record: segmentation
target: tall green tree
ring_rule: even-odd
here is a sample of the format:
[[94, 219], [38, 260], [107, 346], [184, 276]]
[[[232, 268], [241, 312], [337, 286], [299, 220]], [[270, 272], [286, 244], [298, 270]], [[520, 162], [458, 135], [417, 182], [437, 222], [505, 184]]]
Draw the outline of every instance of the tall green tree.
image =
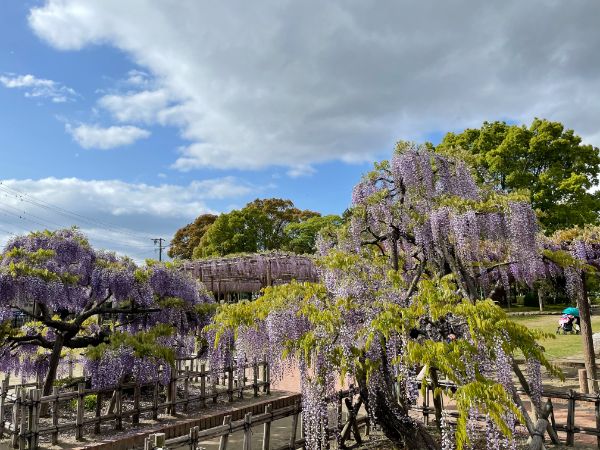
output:
[[326, 216], [314, 216], [304, 221], [291, 223], [286, 226], [285, 231], [289, 239], [283, 249], [298, 254], [312, 254], [316, 252], [316, 243], [318, 234], [323, 230], [329, 227], [335, 228], [339, 226], [343, 223], [343, 219], [339, 216], [335, 215], [328, 215]]
[[582, 144], [581, 138], [560, 123], [536, 118], [529, 127], [522, 125], [511, 125], [504, 122], [484, 122], [480, 129], [468, 129], [460, 133], [448, 133], [436, 148], [439, 153], [460, 157], [471, 164], [480, 180], [489, 183], [505, 192], [529, 190], [532, 205], [547, 233], [577, 225], [598, 223], [600, 208], [600, 196], [591, 190], [597, 185], [600, 171], [600, 156], [598, 147]]
[[192, 258], [194, 248], [198, 246], [200, 240], [210, 225], [212, 225], [217, 218], [217, 216], [212, 214], [202, 214], [196, 218], [193, 222], [177, 230], [171, 242], [171, 246], [169, 249], [168, 254], [171, 258], [188, 259]]
[[295, 207], [292, 201], [275, 198], [268, 199], [257, 199], [249, 203], [240, 210], [234, 210], [229, 213], [221, 214], [207, 230], [200, 240], [193, 252], [193, 257], [198, 258], [212, 256], [221, 256], [234, 253], [285, 249], [291, 238], [286, 232], [286, 228], [289, 224], [302, 222], [313, 217], [319, 217], [319, 213], [307, 210], [301, 210]]

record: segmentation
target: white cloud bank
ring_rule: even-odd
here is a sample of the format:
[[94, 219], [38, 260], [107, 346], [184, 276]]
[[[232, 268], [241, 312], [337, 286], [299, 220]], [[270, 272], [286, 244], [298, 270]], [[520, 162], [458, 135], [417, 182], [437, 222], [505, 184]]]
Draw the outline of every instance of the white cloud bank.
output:
[[223, 178], [195, 181], [187, 185], [129, 183], [117, 180], [84, 180], [77, 178], [54, 178], [15, 180], [2, 180], [0, 184], [0, 245], [8, 239], [7, 231], [18, 234], [46, 228], [53, 229], [77, 225], [89, 236], [95, 246], [109, 249], [130, 255], [139, 260], [153, 256], [151, 237], [171, 238], [177, 229], [192, 221], [199, 214], [216, 212], [208, 203], [231, 199], [238, 199], [250, 194], [255, 188], [232, 177]]
[[130, 145], [139, 140], [147, 138], [152, 134], [148, 131], [131, 125], [125, 126], [111, 126], [106, 128], [96, 125], [81, 124], [76, 126], [70, 124], [66, 124], [65, 129], [81, 147], [88, 149], [92, 148], [105, 150], [123, 146]]
[[294, 176], [316, 162], [334, 159], [351, 161], [372, 159], [376, 154], [390, 149], [398, 138], [424, 139], [427, 133], [480, 125], [482, 121], [504, 118], [529, 122], [535, 115], [561, 121], [598, 145], [600, 106], [600, 29], [597, 25], [600, 3], [595, 1], [566, 2], [545, 0], [489, 2], [457, 1], [316, 1], [269, 0], [258, 3], [241, 0], [226, 2], [123, 0], [46, 0], [43, 5], [31, 9], [29, 24], [40, 37], [58, 49], [77, 50], [93, 44], [107, 44], [119, 48], [155, 78], [148, 84], [145, 76], [130, 76], [140, 92], [105, 97], [99, 102], [119, 120], [176, 125], [189, 142], [173, 166], [182, 170], [206, 167], [250, 169], [272, 165], [289, 165]]
[[25, 96], [32, 98], [47, 98], [56, 103], [63, 103], [70, 100], [74, 100], [77, 94], [74, 90], [58, 82], [47, 79], [38, 78], [30, 74], [22, 75], [10, 74], [0, 75], [0, 82], [4, 87], [12, 89], [20, 89], [25, 90]]

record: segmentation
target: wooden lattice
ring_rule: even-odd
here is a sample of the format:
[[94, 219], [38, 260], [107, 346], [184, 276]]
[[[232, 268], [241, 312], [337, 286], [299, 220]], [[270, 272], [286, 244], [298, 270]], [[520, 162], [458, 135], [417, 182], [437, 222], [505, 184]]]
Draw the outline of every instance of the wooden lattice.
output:
[[306, 256], [276, 253], [268, 254], [255, 254], [230, 257], [197, 260], [184, 263], [183, 269], [202, 281], [207, 288], [218, 295], [230, 293], [255, 293], [267, 286], [287, 283], [293, 280], [302, 282], [307, 281], [318, 281], [318, 275], [312, 257]]

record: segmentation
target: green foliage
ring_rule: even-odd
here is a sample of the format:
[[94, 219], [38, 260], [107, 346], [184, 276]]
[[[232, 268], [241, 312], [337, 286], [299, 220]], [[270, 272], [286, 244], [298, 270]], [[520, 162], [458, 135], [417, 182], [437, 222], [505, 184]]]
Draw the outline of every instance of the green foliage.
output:
[[[296, 243], [302, 251], [306, 249], [306, 235], [310, 232], [310, 227], [299, 231], [293, 231], [302, 236], [288, 235], [285, 228], [290, 224], [303, 222], [313, 217], [318, 217], [320, 214], [307, 210], [300, 210], [289, 200], [272, 198], [270, 199], [257, 199], [247, 204], [244, 208], [220, 215], [204, 232], [193, 252], [193, 257], [198, 258], [214, 256], [221, 256], [234, 253], [253, 253], [272, 250], [287, 249], [290, 241], [297, 237], [303, 237]], [[313, 229], [318, 228], [317, 224], [313, 224]]]
[[547, 232], [588, 223], [597, 223], [600, 210], [600, 195], [591, 189], [597, 184], [600, 171], [600, 157], [598, 148], [582, 144], [580, 137], [574, 134], [573, 130], [566, 130], [561, 123], [536, 118], [529, 127], [507, 124], [503, 122], [484, 122], [480, 129], [469, 129], [457, 134], [449, 132], [435, 150], [441, 153], [464, 159], [474, 168], [480, 180], [491, 184], [505, 192], [529, 190], [531, 202]]
[[101, 359], [106, 352], [124, 347], [132, 348], [135, 356], [141, 358], [147, 357], [165, 360], [170, 364], [174, 364], [175, 358], [175, 352], [173, 348], [159, 345], [159, 338], [173, 335], [175, 331], [173, 326], [165, 324], [159, 324], [147, 331], [134, 334], [116, 331], [111, 335], [111, 339], [109, 343], [102, 343], [94, 347], [88, 347], [86, 353], [86, 357], [91, 360], [96, 360]]
[[79, 280], [78, 276], [67, 272], [63, 273], [55, 273], [45, 268], [41, 269], [29, 264], [24, 261], [16, 262], [10, 262], [6, 271], [14, 278], [23, 277], [34, 277], [39, 278], [46, 282], [59, 282], [67, 284], [76, 284]]
[[[84, 406], [84, 410], [91, 412], [96, 411], [96, 406], [98, 401], [97, 394], [90, 394], [85, 396], [83, 402]], [[70, 400], [69, 405], [72, 410], [77, 410], [78, 400], [77, 398]]]
[[316, 241], [317, 237], [320, 232], [327, 232], [328, 229], [340, 226], [342, 222], [342, 218], [336, 215], [330, 215], [326, 216], [315, 216], [301, 222], [294, 222], [289, 224], [284, 228], [289, 240], [283, 247], [283, 249], [299, 254], [313, 254], [316, 250]]
[[[382, 362], [365, 358], [365, 350], [374, 345], [382, 345], [381, 339], [396, 335], [407, 336], [413, 328], [418, 328], [421, 317], [428, 316], [435, 321], [450, 315], [460, 319], [469, 332], [470, 339], [458, 339], [449, 341], [409, 340], [405, 351], [392, 363], [436, 367], [439, 373], [458, 385], [456, 392], [445, 392], [456, 400], [458, 410], [461, 414], [456, 435], [459, 449], [467, 444], [466, 419], [469, 408], [476, 406], [480, 413], [489, 415], [503, 433], [511, 435], [503, 415], [510, 410], [521, 420], [522, 416], [503, 386], [484, 376], [479, 365], [480, 344], [492, 349], [499, 344], [506, 354], [538, 359], [551, 375], [562, 377], [561, 373], [546, 357], [537, 340], [554, 336], [510, 320], [502, 309], [489, 300], [473, 303], [457, 294], [457, 285], [450, 275], [437, 279], [422, 278], [409, 307], [402, 307], [395, 303], [383, 300], [373, 305], [377, 312], [371, 327], [365, 329], [349, 355], [336, 343], [336, 335], [342, 323], [342, 312], [365, 306], [350, 298], [333, 300], [323, 285], [316, 283], [293, 283], [267, 288], [256, 301], [221, 306], [209, 328], [216, 332], [216, 345], [225, 330], [230, 329], [235, 333], [241, 328], [259, 326], [269, 313], [295, 305], [296, 314], [311, 323], [310, 329], [296, 340], [285, 342], [282, 358], [302, 355], [310, 365], [312, 355], [322, 348], [335, 346], [329, 356], [343, 378], [352, 368], [369, 376]], [[333, 252], [320, 262], [347, 271], [355, 267], [359, 256], [340, 252]], [[475, 379], [467, 384], [463, 382], [474, 369]], [[396, 276], [397, 272], [391, 271], [386, 276]]]
[[187, 260], [192, 259], [194, 249], [198, 246], [202, 237], [208, 229], [216, 220], [218, 216], [211, 214], [202, 214], [195, 219], [194, 222], [187, 225], [177, 230], [171, 242], [171, 245], [168, 251], [168, 255], [172, 258], [184, 259]]

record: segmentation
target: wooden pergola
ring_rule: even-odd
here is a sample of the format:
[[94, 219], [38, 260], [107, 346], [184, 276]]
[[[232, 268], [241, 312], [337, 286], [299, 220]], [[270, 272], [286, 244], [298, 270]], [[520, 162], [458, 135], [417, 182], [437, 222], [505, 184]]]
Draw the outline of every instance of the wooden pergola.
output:
[[190, 261], [183, 264], [183, 269], [197, 278], [212, 292], [217, 300], [231, 301], [258, 293], [263, 287], [288, 283], [293, 280], [301, 282], [318, 282], [318, 274], [312, 258], [308, 256], [280, 253], [270, 253], [268, 254], [255, 254], [205, 259]]

